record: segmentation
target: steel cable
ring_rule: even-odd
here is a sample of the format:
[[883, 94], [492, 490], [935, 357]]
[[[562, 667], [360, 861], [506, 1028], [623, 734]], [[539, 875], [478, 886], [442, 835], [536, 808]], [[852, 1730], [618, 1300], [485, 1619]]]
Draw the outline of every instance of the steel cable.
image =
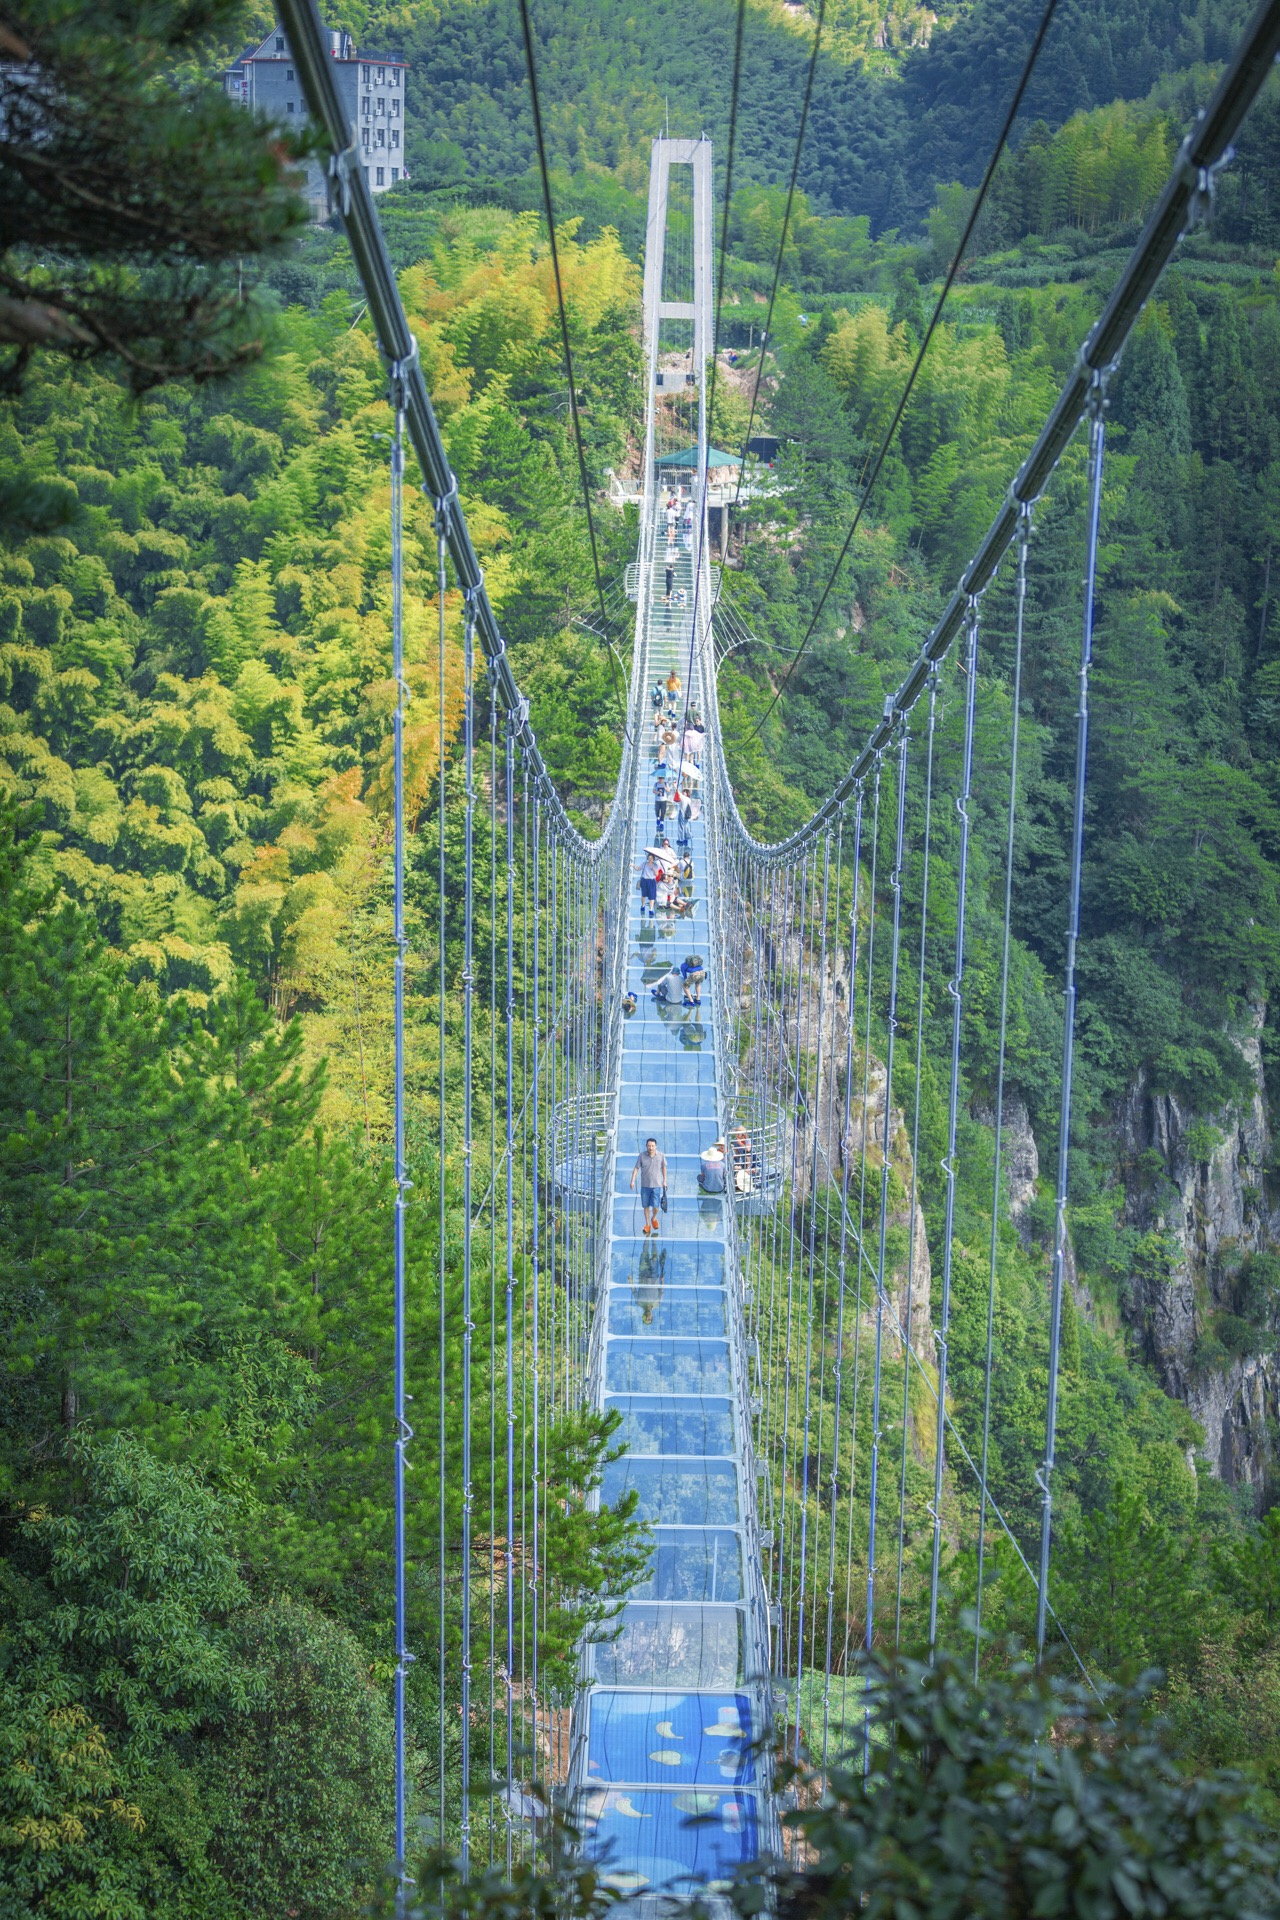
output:
[[1017, 796], [1021, 683], [1027, 585], [1027, 567], [1032, 517], [1031, 505], [1022, 507], [1017, 568], [1014, 659], [1011, 694], [1010, 769], [1006, 835], [994, 1125], [991, 1227], [984, 1355], [984, 1378], [974, 1634], [974, 1682], [979, 1679], [985, 1559], [986, 1507], [991, 1425], [994, 1331], [1001, 1190], [1003, 1126], [1011, 939], [1011, 925]]
[[1050, 1345], [1044, 1460], [1037, 1477], [1042, 1499], [1039, 1553], [1040, 1569], [1036, 1629], [1037, 1660], [1043, 1660], [1047, 1620], [1046, 1610], [1052, 1528], [1052, 1475], [1055, 1459], [1062, 1312], [1068, 1230], [1066, 1215], [1069, 1181], [1070, 1130], [1077, 989], [1076, 965], [1079, 937], [1089, 719], [1089, 683], [1092, 654], [1105, 439], [1106, 376], [1096, 376], [1090, 411], [1089, 488], [1085, 586], [1079, 670], [1070, 875], [1064, 978], [1064, 1012], [1050, 1322]]
[[945, 1182], [945, 1221], [943, 1231], [943, 1277], [941, 1306], [935, 1335], [938, 1351], [938, 1415], [935, 1437], [932, 1555], [931, 1559], [928, 1642], [931, 1662], [936, 1652], [942, 1541], [942, 1508], [945, 1461], [945, 1413], [948, 1379], [950, 1314], [954, 1256], [954, 1236], [957, 1177], [956, 1161], [965, 961], [967, 890], [971, 822], [970, 817], [976, 701], [978, 630], [978, 604], [975, 598], [970, 604], [966, 635], [966, 654], [960, 668], [965, 677], [965, 698], [961, 785], [956, 804], [960, 822], [954, 970], [948, 986], [952, 1010], [946, 1156], [943, 1163]]

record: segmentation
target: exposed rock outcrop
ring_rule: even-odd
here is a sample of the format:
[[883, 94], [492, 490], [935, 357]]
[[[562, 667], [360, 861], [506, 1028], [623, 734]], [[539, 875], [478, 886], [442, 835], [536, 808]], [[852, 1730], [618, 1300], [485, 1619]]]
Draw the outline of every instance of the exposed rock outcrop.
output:
[[1229, 1358], [1205, 1340], [1215, 1314], [1233, 1311], [1235, 1271], [1241, 1256], [1280, 1245], [1280, 1210], [1269, 1209], [1265, 1193], [1265, 1168], [1271, 1145], [1261, 1060], [1262, 1009], [1255, 1009], [1249, 1030], [1237, 1040], [1254, 1081], [1250, 1098], [1207, 1123], [1172, 1095], [1153, 1091], [1141, 1075], [1117, 1115], [1119, 1142], [1124, 1162], [1126, 1224], [1162, 1238], [1166, 1256], [1141, 1260], [1130, 1280], [1127, 1317], [1167, 1392], [1185, 1403], [1205, 1429], [1205, 1455], [1213, 1471], [1229, 1482], [1260, 1486], [1274, 1465], [1273, 1424], [1280, 1415], [1280, 1350]]
[[[800, 992], [783, 1014], [782, 1042], [793, 1059], [805, 1054], [821, 1070], [805, 1106], [794, 1115], [794, 1189], [802, 1199], [808, 1195], [816, 1162], [818, 1184], [848, 1182], [850, 1216], [856, 1222], [862, 1185], [864, 1136], [868, 1219], [878, 1223], [880, 1182], [885, 1140], [886, 1068], [873, 1054], [865, 1078], [861, 1034], [854, 1033], [852, 1079], [845, 1086], [849, 1050], [847, 953], [828, 953], [824, 990], [794, 936], [778, 956], [778, 966], [796, 977], [805, 965]], [[908, 1263], [911, 1270], [910, 1338], [917, 1353], [931, 1365], [934, 1351], [931, 1312], [931, 1266], [923, 1212], [918, 1200], [910, 1209], [912, 1150], [901, 1101], [902, 1088], [895, 1073], [894, 1097], [889, 1115], [888, 1138], [896, 1206], [890, 1207], [889, 1226], [902, 1252], [893, 1262], [887, 1289], [900, 1322], [905, 1324]], [[749, 1046], [740, 1063], [739, 1089], [749, 1103], [753, 1100], [754, 1054]], [[848, 1267], [853, 1274], [857, 1255], [851, 1242]], [[864, 1277], [864, 1299], [874, 1300], [874, 1284], [867, 1290]], [[905, 1244], [911, 1210], [909, 1254]], [[873, 1242], [867, 1249], [873, 1258], [879, 1249]], [[744, 992], [743, 1006], [750, 1006], [750, 992]], [[783, 1125], [789, 1130], [793, 1117], [787, 1114]]]

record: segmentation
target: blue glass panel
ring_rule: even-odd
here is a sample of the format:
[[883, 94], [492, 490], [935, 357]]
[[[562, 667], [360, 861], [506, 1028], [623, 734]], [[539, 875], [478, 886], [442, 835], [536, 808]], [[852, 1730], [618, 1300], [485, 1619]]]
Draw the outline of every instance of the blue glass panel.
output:
[[726, 1331], [724, 1290], [681, 1289], [665, 1296], [662, 1283], [655, 1278], [637, 1281], [633, 1287], [611, 1289], [608, 1327], [611, 1334], [651, 1334], [698, 1338], [724, 1338]]
[[605, 1782], [669, 1785], [713, 1784], [719, 1787], [749, 1785], [755, 1779], [751, 1703], [745, 1694], [616, 1693], [598, 1692], [591, 1698], [587, 1776]]
[[[659, 1143], [666, 1155], [697, 1155], [707, 1143], [706, 1126], [696, 1119], [676, 1120], [667, 1122]], [[631, 1119], [619, 1132], [617, 1152], [619, 1166], [625, 1166], [628, 1177], [635, 1158], [643, 1149], [647, 1134], [653, 1130], [646, 1125], [647, 1115]]]
[[654, 1546], [647, 1574], [630, 1589], [632, 1598], [696, 1602], [737, 1601], [744, 1597], [740, 1537], [732, 1531], [680, 1531], [657, 1529], [654, 1536]]
[[582, 1811], [589, 1856], [601, 1863], [603, 1880], [621, 1892], [727, 1885], [736, 1869], [755, 1860], [759, 1848], [756, 1797], [739, 1792], [726, 1793], [707, 1788], [673, 1793], [650, 1789], [588, 1791]]
[[624, 1083], [642, 1076], [649, 1085], [656, 1088], [672, 1084], [688, 1086], [700, 1084], [713, 1085], [715, 1080], [715, 1063], [712, 1055], [683, 1050], [674, 1039], [671, 1048], [661, 1055], [645, 1055], [641, 1061], [629, 1054], [624, 1055], [622, 1065]]
[[599, 1684], [619, 1686], [660, 1686], [703, 1690], [735, 1687], [743, 1678], [741, 1670], [742, 1618], [736, 1607], [668, 1605], [629, 1602], [623, 1607], [621, 1629], [613, 1640], [594, 1646], [595, 1678]]
[[646, 1456], [677, 1454], [733, 1455], [734, 1449], [734, 1428], [731, 1403], [728, 1399], [691, 1398], [660, 1403], [612, 1397], [606, 1400], [606, 1410], [618, 1410], [622, 1419], [614, 1440], [626, 1446], [631, 1455]]
[[615, 1244], [611, 1270], [614, 1284], [631, 1286], [643, 1280], [659, 1279], [667, 1286], [722, 1286], [724, 1282], [724, 1247], [717, 1244], [680, 1244], [647, 1241], [641, 1236], [635, 1241]]
[[703, 1249], [703, 1243], [674, 1243], [660, 1235], [647, 1237], [637, 1233], [634, 1237], [614, 1240], [611, 1273], [614, 1286], [627, 1288], [649, 1301], [662, 1297], [671, 1290], [682, 1291], [694, 1286], [720, 1291], [723, 1287], [723, 1246], [709, 1245], [705, 1251], [720, 1258], [708, 1260], [706, 1273], [700, 1273], [681, 1257], [686, 1254], [696, 1254]]
[[[670, 1196], [668, 1207], [659, 1224], [659, 1236], [681, 1239], [724, 1237], [723, 1202], [719, 1199]], [[638, 1187], [636, 1193], [614, 1202], [613, 1228], [614, 1234], [644, 1239]]]
[[700, 1119], [704, 1122], [703, 1133], [716, 1122], [716, 1095], [714, 1085], [709, 1082], [701, 1086], [672, 1085], [656, 1088], [649, 1084], [622, 1084], [619, 1096], [619, 1113], [624, 1119], [637, 1117], [651, 1128], [659, 1127], [674, 1119]]
[[737, 1466], [732, 1460], [703, 1458], [647, 1458], [632, 1455], [610, 1463], [604, 1469], [601, 1499], [614, 1508], [634, 1489], [639, 1497], [637, 1518], [653, 1524], [678, 1524], [698, 1526], [733, 1526], [739, 1518]]
[[606, 1388], [617, 1392], [686, 1393], [702, 1391], [724, 1394], [730, 1390], [728, 1348], [725, 1342], [621, 1339], [608, 1342], [606, 1365]]

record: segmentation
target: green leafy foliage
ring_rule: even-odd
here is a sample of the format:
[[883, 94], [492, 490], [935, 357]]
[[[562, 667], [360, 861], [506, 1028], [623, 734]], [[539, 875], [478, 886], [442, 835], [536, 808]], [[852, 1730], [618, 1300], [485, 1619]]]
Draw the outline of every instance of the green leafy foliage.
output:
[[[1280, 1860], [1244, 1811], [1242, 1782], [1232, 1775], [1194, 1775], [1169, 1757], [1147, 1723], [1145, 1692], [1115, 1692], [1101, 1705], [1088, 1691], [1014, 1665], [1009, 1678], [977, 1689], [962, 1670], [945, 1659], [934, 1666], [866, 1667], [871, 1724], [868, 1767], [856, 1751], [830, 1772], [826, 1791], [786, 1817], [806, 1848], [805, 1864], [770, 1875], [779, 1913], [799, 1917], [865, 1912], [876, 1920], [1015, 1920], [1015, 1916], [1071, 1914], [1086, 1920], [1221, 1915], [1258, 1917], [1275, 1910]], [[735, 1897], [740, 1913], [764, 1911], [770, 1887], [747, 1880]], [[800, 1769], [801, 1789], [817, 1778]]]

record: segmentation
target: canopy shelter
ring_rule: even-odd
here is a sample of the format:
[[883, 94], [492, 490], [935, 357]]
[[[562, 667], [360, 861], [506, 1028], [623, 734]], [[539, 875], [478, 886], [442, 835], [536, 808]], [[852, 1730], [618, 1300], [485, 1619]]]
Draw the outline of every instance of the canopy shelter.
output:
[[[698, 466], [698, 451], [696, 446], [692, 446], [659, 457], [655, 464], [659, 470], [685, 470], [696, 471]], [[738, 468], [739, 456], [708, 446], [707, 453], [707, 464], [709, 469]]]

